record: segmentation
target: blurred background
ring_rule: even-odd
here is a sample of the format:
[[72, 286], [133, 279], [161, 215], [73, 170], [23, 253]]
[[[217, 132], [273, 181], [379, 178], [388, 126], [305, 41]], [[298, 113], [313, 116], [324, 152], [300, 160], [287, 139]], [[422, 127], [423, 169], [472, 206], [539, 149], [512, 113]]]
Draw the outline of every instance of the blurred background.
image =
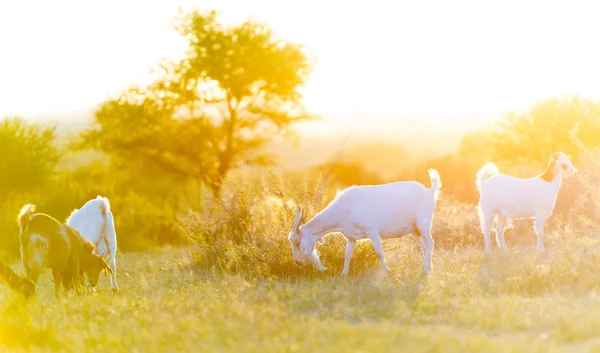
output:
[[[285, 242], [295, 203], [301, 203], [313, 215], [344, 186], [416, 179], [429, 187], [427, 168], [438, 168], [444, 185], [433, 237], [443, 246], [481, 245], [475, 208], [478, 198], [474, 183], [476, 170], [488, 161], [494, 161], [502, 172], [528, 178], [542, 173], [554, 151], [569, 153], [582, 175], [564, 180], [550, 228], [567, 226], [584, 231], [598, 218], [596, 148], [600, 141], [600, 52], [594, 47], [600, 28], [593, 2], [586, 2], [506, 1], [493, 4], [474, 1], [439, 2], [248, 0], [165, 1], [111, 0], [100, 2], [26, 0], [0, 3], [0, 193], [0, 251], [13, 259], [18, 253], [18, 229], [15, 218], [22, 204], [35, 203], [39, 210], [62, 220], [97, 194], [110, 198], [115, 215], [120, 251], [138, 251], [170, 244], [196, 242], [210, 249], [224, 233], [233, 244], [244, 238]], [[263, 222], [273, 225], [265, 235]]]

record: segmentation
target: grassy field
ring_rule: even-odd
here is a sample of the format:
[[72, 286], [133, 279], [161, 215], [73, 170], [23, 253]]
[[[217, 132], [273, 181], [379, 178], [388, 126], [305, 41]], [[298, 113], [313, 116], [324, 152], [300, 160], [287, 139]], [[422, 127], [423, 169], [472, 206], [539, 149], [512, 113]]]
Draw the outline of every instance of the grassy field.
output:
[[[424, 280], [419, 273], [422, 256], [413, 240], [404, 239], [387, 242], [387, 257], [393, 274], [384, 277], [376, 261], [361, 271], [354, 270], [348, 278], [341, 277], [337, 268], [320, 274], [309, 268], [297, 269], [297, 273], [277, 279], [258, 278], [244, 273], [228, 273], [199, 266], [198, 248], [189, 246], [121, 255], [119, 259], [121, 294], [110, 293], [108, 279], [102, 279], [98, 293], [75, 299], [70, 295], [58, 303], [54, 301], [50, 274], [43, 275], [38, 286], [37, 301], [25, 303], [5, 288], [0, 286], [0, 351], [98, 351], [163, 352], [167, 351], [216, 352], [367, 352], [402, 351], [441, 352], [456, 351], [479, 352], [563, 352], [600, 351], [600, 297], [597, 292], [600, 275], [597, 266], [599, 258], [591, 236], [573, 237], [566, 242], [557, 236], [549, 236], [547, 253], [537, 253], [530, 245], [513, 247], [507, 255], [496, 253], [485, 259], [480, 248], [437, 249], [434, 255], [434, 272]], [[325, 263], [342, 260], [343, 248], [338, 248], [322, 258]], [[291, 260], [291, 249], [281, 249], [281, 257]], [[363, 243], [363, 253], [370, 251], [371, 243]], [[336, 242], [329, 242], [322, 247], [339, 247]], [[23, 269], [16, 263], [12, 265], [18, 272]], [[353, 264], [362, 260], [353, 257]]]

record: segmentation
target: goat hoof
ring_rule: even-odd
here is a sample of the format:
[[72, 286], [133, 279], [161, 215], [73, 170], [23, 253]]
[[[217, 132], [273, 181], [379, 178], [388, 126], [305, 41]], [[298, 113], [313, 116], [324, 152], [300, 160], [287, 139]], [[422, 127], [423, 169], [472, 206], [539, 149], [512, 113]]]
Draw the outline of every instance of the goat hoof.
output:
[[115, 293], [119, 293], [120, 292], [119, 288], [112, 288], [112, 292]]

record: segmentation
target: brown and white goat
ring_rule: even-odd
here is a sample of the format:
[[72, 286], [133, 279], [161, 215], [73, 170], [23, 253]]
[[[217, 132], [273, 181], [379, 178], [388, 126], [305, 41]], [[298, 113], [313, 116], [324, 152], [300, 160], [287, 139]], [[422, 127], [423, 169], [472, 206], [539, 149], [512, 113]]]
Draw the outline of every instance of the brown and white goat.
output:
[[73, 228], [59, 222], [55, 218], [43, 213], [35, 213], [35, 205], [27, 204], [21, 210], [17, 218], [20, 228], [20, 241], [22, 262], [28, 276], [35, 284], [40, 273], [48, 267], [52, 270], [56, 298], [58, 298], [63, 281], [63, 274], [71, 276], [76, 293], [80, 294], [82, 281], [81, 276], [83, 271], [93, 286], [97, 285], [100, 274], [103, 270], [113, 273], [111, 269], [101, 256], [94, 253], [95, 245], [87, 241]]
[[476, 185], [480, 195], [478, 208], [480, 221], [485, 244], [484, 252], [488, 255], [491, 251], [491, 244], [490, 235], [494, 219], [497, 218], [496, 241], [502, 251], [508, 250], [504, 237], [505, 230], [513, 227], [512, 220], [519, 219], [534, 218], [534, 230], [537, 236], [537, 250], [545, 250], [543, 239], [544, 233], [544, 225], [546, 218], [552, 214], [562, 181], [563, 176], [572, 175], [578, 172], [567, 155], [561, 152], [556, 152], [552, 156], [544, 173], [534, 177], [524, 179], [509, 175], [499, 174], [498, 168], [492, 162], [485, 164], [476, 174]]
[[10, 268], [7, 264], [0, 260], [0, 284], [4, 285], [8, 287], [13, 291], [22, 294], [27, 300], [35, 294], [35, 284], [30, 280], [26, 278], [21, 277]]

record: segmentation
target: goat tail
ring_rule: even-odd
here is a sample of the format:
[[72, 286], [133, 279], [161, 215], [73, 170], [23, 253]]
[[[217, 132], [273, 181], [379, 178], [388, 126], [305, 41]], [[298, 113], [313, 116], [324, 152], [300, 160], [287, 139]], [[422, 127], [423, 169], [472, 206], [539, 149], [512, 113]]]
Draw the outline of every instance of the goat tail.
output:
[[108, 199], [99, 195], [97, 195], [96, 199], [101, 201], [99, 206], [101, 214], [102, 214], [105, 218], [107, 213], [110, 213], [110, 203]]
[[100, 207], [100, 211], [102, 215], [104, 222], [104, 239], [108, 248], [109, 253], [113, 259], [116, 252], [117, 241], [116, 240], [116, 233], [113, 215], [110, 208], [110, 204], [108, 198], [99, 196], [97, 196], [97, 199], [101, 200]]
[[489, 176], [494, 175], [499, 173], [499, 171], [496, 165], [491, 162], [489, 162], [486, 164], [477, 172], [476, 177], [476, 186], [478, 191], [481, 192], [483, 186], [486, 182]]
[[25, 204], [21, 209], [17, 217], [17, 221], [20, 227], [21, 231], [27, 228], [32, 215], [35, 211], [36, 210], [36, 206], [32, 204]]
[[428, 169], [429, 177], [430, 175], [431, 184], [431, 188], [430, 188], [432, 195], [433, 195], [435, 200], [437, 200], [441, 192], [440, 190], [442, 186], [442, 182], [439, 174], [437, 170], [433, 169]]

